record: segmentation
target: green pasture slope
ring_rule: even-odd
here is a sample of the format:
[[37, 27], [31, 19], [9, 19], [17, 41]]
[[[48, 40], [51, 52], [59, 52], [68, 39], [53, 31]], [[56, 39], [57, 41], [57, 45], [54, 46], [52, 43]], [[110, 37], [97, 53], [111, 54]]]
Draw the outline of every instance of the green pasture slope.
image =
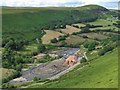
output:
[[116, 48], [113, 52], [109, 53], [108, 53], [105, 55], [97, 59], [93, 60], [86, 66], [81, 69], [80, 70], [80, 66], [79, 66], [75, 69], [69, 73], [61, 77], [60, 79], [53, 81], [47, 83], [42, 85], [35, 84], [30, 87], [31, 88], [117, 88], [118, 84], [118, 51]]
[[3, 7], [2, 12], [2, 30], [3, 39], [8, 37], [12, 37], [18, 40], [27, 40], [31, 41], [36, 39], [34, 38], [41, 38], [41, 37], [43, 34], [42, 30], [44, 27], [44, 29], [51, 26], [58, 24], [68, 24], [78, 22], [94, 19], [98, 18], [102, 10], [102, 12], [106, 12], [108, 10], [103, 7], [96, 5], [88, 5], [86, 6], [74, 8], [56, 8], [52, 7], [48, 8], [23, 8], [7, 7]]

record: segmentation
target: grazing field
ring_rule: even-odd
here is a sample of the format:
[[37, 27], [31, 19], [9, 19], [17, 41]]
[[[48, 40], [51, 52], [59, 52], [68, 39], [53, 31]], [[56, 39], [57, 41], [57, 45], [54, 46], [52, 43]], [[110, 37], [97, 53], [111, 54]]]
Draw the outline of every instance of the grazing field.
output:
[[90, 32], [92, 33], [84, 33], [79, 35], [82, 36], [87, 36], [89, 38], [96, 39], [94, 38], [100, 39], [104, 39], [108, 38], [108, 37], [102, 34], [98, 33]]
[[118, 31], [118, 28], [117, 27], [112, 25], [112, 26], [99, 27], [94, 28], [90, 28], [90, 30], [102, 30], [113, 29], [114, 31]]
[[74, 24], [72, 24], [79, 27], [80, 28], [85, 26], [85, 24], [80, 23]]
[[[16, 71], [12, 69], [0, 68], [0, 71], [2, 71], [2, 75], [0, 75], [0, 80], [7, 78], [12, 75], [15, 73], [13, 72], [17, 72]], [[2, 77], [1, 78], [1, 76], [2, 76]]]
[[64, 41], [67, 43], [70, 45], [70, 44], [74, 45], [78, 45], [84, 43], [85, 41], [85, 39], [81, 37], [74, 35], [70, 35], [70, 37], [69, 37]]
[[22, 49], [24, 50], [18, 51], [19, 54], [26, 55], [33, 53], [31, 52], [36, 52], [37, 50], [37, 44], [31, 44], [24, 47], [26, 48]]
[[67, 34], [72, 34], [74, 32], [79, 32], [81, 30], [79, 29], [68, 25], [67, 24], [66, 29], [61, 29], [61, 31]]
[[119, 51], [115, 50], [111, 53], [107, 53], [106, 55], [94, 60], [93, 60], [88, 64], [84, 67], [80, 68], [82, 67], [79, 66], [71, 72], [61, 77], [60, 79], [53, 81], [47, 83], [42, 85], [38, 84], [40, 85], [35, 84], [30, 87], [33, 88], [117, 88], [118, 86], [118, 52]]
[[45, 44], [49, 44], [51, 39], [56, 38], [57, 38], [62, 35], [65, 35], [61, 33], [56, 31], [50, 30], [45, 30], [46, 34], [42, 37], [42, 43]]
[[88, 22], [88, 24], [95, 25], [99, 25], [106, 26], [114, 24], [113, 23], [113, 22], [103, 19], [97, 19], [96, 21], [92, 22]]

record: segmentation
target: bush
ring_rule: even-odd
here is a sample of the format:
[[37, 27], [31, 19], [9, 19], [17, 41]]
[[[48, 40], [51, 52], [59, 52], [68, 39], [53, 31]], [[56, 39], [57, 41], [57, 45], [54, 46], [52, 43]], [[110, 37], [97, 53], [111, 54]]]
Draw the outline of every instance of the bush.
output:
[[83, 57], [80, 61], [80, 63], [83, 63], [88, 61], [84, 58]]
[[64, 36], [59, 36], [58, 41], [66, 40], [66, 37]]
[[88, 38], [89, 37], [85, 35], [81, 36], [84, 38]]
[[11, 89], [16, 87], [14, 85], [6, 84], [2, 84], [2, 89], [10, 89], [13, 90]]
[[88, 42], [87, 42], [82, 45], [86, 48], [88, 48], [89, 44]]
[[91, 43], [88, 47], [89, 52], [90, 51], [94, 50], [96, 45], [93, 43]]
[[107, 46], [105, 47], [100, 51], [99, 51], [98, 55], [101, 56], [108, 52], [113, 50], [115, 48], [111, 46]]
[[81, 34], [81, 31], [77, 32], [73, 32], [72, 35], [76, 35]]
[[42, 79], [40, 78], [34, 77], [33, 80], [34, 81], [38, 81]]
[[89, 27], [82, 27], [81, 29], [81, 33], [89, 33], [90, 31]]
[[51, 43], [57, 43], [59, 41], [55, 38], [53, 39], [51, 39]]
[[39, 44], [37, 48], [38, 48], [38, 52], [41, 53], [43, 53], [46, 49], [45, 44], [44, 46], [41, 42], [41, 44]]
[[80, 27], [77, 25], [72, 25], [73, 27], [78, 28]]

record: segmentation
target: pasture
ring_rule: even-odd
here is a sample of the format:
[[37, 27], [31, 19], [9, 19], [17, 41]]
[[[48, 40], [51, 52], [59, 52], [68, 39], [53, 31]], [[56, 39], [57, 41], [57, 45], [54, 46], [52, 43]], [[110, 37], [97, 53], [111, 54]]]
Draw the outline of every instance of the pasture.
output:
[[115, 31], [118, 31], [118, 28], [117, 27], [112, 25], [112, 26], [99, 27], [94, 28], [90, 28], [90, 30], [106, 30], [111, 29]]
[[94, 38], [101, 39], [107, 39], [108, 37], [100, 33], [96, 33], [92, 32], [90, 33], [83, 33], [78, 35], [81, 36], [87, 36], [89, 38], [96, 39]]
[[45, 44], [49, 44], [51, 40], [51, 39], [56, 38], [57, 38], [62, 35], [65, 35], [61, 33], [56, 31], [50, 30], [45, 30], [46, 34], [42, 37], [42, 43]]
[[70, 44], [75, 45], [79, 45], [84, 43], [85, 41], [85, 39], [81, 37], [74, 35], [70, 35], [65, 41], [66, 43], [70, 45]]
[[114, 22], [110, 21], [103, 19], [97, 19], [96, 21], [92, 22], [88, 22], [88, 24], [93, 25], [101, 25], [105, 27], [106, 26], [114, 24], [112, 23]]
[[75, 24], [71, 24], [77, 26], [80, 28], [85, 26], [85, 24], [79, 23]]
[[60, 29], [61, 31], [67, 34], [72, 34], [74, 32], [79, 32], [80, 30], [80, 29], [67, 25], [66, 24], [66, 29]]

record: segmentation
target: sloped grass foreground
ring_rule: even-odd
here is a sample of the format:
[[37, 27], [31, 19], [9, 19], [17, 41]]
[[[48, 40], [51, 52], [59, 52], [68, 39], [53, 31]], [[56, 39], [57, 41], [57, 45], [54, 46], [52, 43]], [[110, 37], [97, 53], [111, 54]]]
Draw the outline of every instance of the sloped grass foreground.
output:
[[89, 64], [81, 69], [80, 70], [79, 66], [74, 70], [67, 74], [61, 77], [60, 79], [56, 80], [53, 81], [42, 85], [33, 85], [29, 88], [116, 88], [118, 85], [118, 53], [117, 49], [115, 50], [111, 53], [106, 54], [106, 55], [99, 58], [90, 62]]

